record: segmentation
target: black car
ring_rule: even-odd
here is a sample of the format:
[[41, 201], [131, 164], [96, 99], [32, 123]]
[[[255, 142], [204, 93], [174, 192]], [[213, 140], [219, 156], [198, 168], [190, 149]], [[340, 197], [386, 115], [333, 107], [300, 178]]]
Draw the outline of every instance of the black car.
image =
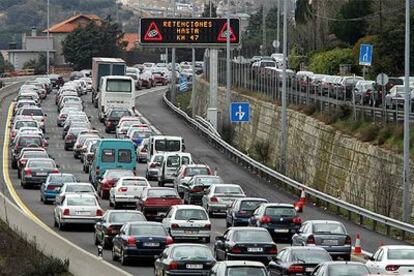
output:
[[366, 265], [362, 263], [356, 262], [330, 261], [332, 262], [326, 262], [321, 264], [317, 267], [315, 269], [311, 275], [314, 276], [332, 276], [343, 275], [362, 276], [369, 275], [370, 272]]
[[26, 150], [26, 151], [20, 153], [18, 157], [17, 158], [17, 172], [18, 178], [21, 178], [21, 172], [23, 168], [24, 168], [26, 164], [28, 159], [37, 158], [50, 158], [49, 154], [45, 151], [41, 151], [37, 150], [31, 151]]
[[328, 252], [324, 249], [319, 247], [297, 247], [287, 247], [280, 251], [275, 261], [270, 262], [268, 268], [270, 275], [294, 275], [298, 274], [303, 275], [310, 275], [314, 270], [316, 266], [320, 264], [325, 262], [332, 261], [332, 259]]
[[40, 185], [45, 182], [50, 172], [51, 173], [59, 173], [58, 167], [53, 159], [47, 158], [36, 158], [32, 159], [28, 159], [26, 165], [22, 171], [21, 176], [21, 185], [24, 189], [30, 186]]
[[250, 217], [253, 215], [254, 210], [256, 210], [261, 204], [268, 203], [267, 199], [261, 198], [257, 198], [251, 197], [253, 198], [240, 198], [235, 200], [232, 205], [227, 211], [226, 216], [226, 227], [235, 226], [248, 226]]
[[88, 131], [89, 129], [82, 127], [71, 127], [68, 131], [64, 139], [64, 149], [67, 151], [73, 149], [73, 147], [76, 141], [78, 136], [81, 132]]
[[120, 230], [120, 233], [113, 238], [112, 259], [115, 261], [120, 260], [121, 265], [126, 265], [129, 260], [144, 258], [154, 259], [154, 256], [157, 256], [163, 252], [166, 246], [173, 243], [173, 239], [169, 236], [167, 231], [161, 223], [155, 222], [136, 222], [124, 224]]
[[201, 205], [202, 203], [202, 199], [205, 193], [211, 185], [216, 184], [223, 184], [224, 182], [222, 178], [218, 176], [210, 175], [197, 175], [192, 177], [188, 183], [187, 189], [184, 189], [183, 199], [185, 203]]
[[215, 265], [216, 261], [209, 247], [205, 245], [195, 244], [175, 244], [166, 248], [156, 260], [154, 264], [154, 274], [157, 275], [209, 275], [211, 268]]
[[105, 128], [105, 132], [109, 133], [116, 130], [116, 126], [117, 126], [121, 118], [125, 116], [133, 116], [132, 111], [129, 110], [125, 108], [113, 108], [109, 110], [108, 111], [105, 116], [104, 121]]
[[231, 227], [225, 232], [223, 236], [217, 236], [216, 241], [214, 246], [215, 254], [217, 260], [251, 260], [260, 261], [264, 263], [267, 263], [276, 257], [277, 253], [277, 247], [269, 233], [266, 229], [257, 227], [258, 228], [248, 227]]
[[94, 237], [95, 241], [95, 245], [101, 244], [105, 249], [112, 245], [112, 241], [115, 235], [117, 235], [122, 226], [127, 222], [133, 222], [146, 221], [145, 217], [142, 213], [138, 211], [128, 210], [108, 210], [105, 214], [95, 225], [95, 235]]
[[294, 207], [292, 204], [270, 203], [263, 204], [253, 212], [253, 216], [249, 220], [249, 226], [263, 227], [268, 230], [274, 240], [278, 240], [282, 239], [290, 241], [293, 235], [298, 231], [301, 226], [302, 222], [301, 218], [298, 216]]
[[215, 266], [211, 270], [210, 276], [235, 276], [233, 275], [242, 276], [269, 276], [268, 272], [264, 264], [259, 262], [251, 261], [220, 261], [222, 262], [217, 262]]

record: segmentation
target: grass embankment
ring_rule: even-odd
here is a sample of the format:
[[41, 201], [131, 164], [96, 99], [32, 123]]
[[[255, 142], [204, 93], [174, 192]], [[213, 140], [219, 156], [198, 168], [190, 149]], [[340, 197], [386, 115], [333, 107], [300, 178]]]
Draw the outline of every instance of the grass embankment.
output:
[[52, 257], [45, 256], [36, 246], [35, 242], [29, 242], [23, 239], [10, 228], [2, 221], [0, 219], [0, 276], [13, 275], [36, 276], [68, 276], [73, 275], [68, 272], [68, 263], [59, 259]]

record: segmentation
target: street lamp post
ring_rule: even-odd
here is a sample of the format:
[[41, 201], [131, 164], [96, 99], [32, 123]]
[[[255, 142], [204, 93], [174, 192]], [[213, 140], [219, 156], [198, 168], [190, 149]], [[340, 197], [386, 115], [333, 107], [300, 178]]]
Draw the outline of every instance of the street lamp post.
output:
[[[196, 75], [195, 70], [195, 49], [192, 45], [192, 91], [191, 98], [192, 114], [193, 118], [195, 115], [195, 79]], [[192, 16], [194, 19], [195, 15], [195, 4], [193, 0], [192, 12]]]
[[50, 34], [49, 30], [50, 26], [50, 0], [47, 0], [47, 39], [46, 56], [46, 73], [49, 74], [50, 72], [50, 48], [49, 50], [50, 42]]
[[230, 110], [231, 96], [231, 76], [230, 49], [231, 30], [230, 21], [230, 0], [227, 0], [228, 4], [227, 21], [227, 31], [226, 36], [227, 34], [226, 47], [226, 52], [227, 56], [226, 61], [226, 110], [227, 118], [226, 123], [229, 128], [230, 126], [230, 113], [229, 108]]

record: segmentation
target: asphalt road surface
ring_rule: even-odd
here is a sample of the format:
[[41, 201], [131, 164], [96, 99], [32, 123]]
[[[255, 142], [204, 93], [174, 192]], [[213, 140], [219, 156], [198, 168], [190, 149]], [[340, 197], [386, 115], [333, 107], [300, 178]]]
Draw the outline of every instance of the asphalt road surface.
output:
[[[162, 92], [158, 87], [153, 89], [140, 91], [143, 95], [136, 99], [136, 108], [157, 128], [165, 135], [178, 135], [184, 138], [187, 151], [192, 153], [194, 159], [206, 163], [212, 168], [218, 168], [218, 173], [226, 183], [233, 183], [241, 185], [247, 195], [267, 198], [271, 202], [292, 203], [298, 199], [280, 189], [274, 184], [265, 182], [227, 158], [220, 152], [208, 144], [207, 140], [196, 133], [189, 126], [166, 107], [162, 100]], [[70, 227], [65, 231], [59, 231], [53, 227], [53, 205], [44, 205], [40, 200], [40, 194], [38, 189], [24, 190], [21, 186], [15, 170], [12, 170], [9, 163], [9, 170], [10, 176], [17, 193], [34, 214], [62, 236], [88, 251], [96, 254], [97, 250], [94, 244], [92, 227], [76, 226]], [[42, 103], [43, 110], [48, 115], [47, 119], [46, 136], [50, 138], [48, 151], [60, 166], [62, 172], [75, 174], [83, 182], [88, 182], [88, 175], [82, 172], [82, 165], [79, 160], [74, 159], [72, 151], [64, 151], [61, 135], [61, 129], [56, 126], [57, 107], [54, 103], [54, 92]], [[304, 220], [315, 219], [328, 219], [339, 220], [343, 222], [354, 241], [357, 233], [361, 233], [363, 250], [373, 251], [383, 242], [387, 244], [403, 244], [401, 242], [376, 233], [333, 215], [325, 213], [322, 209], [314, 207], [308, 204], [301, 216]], [[96, 110], [90, 102], [90, 95], [83, 96], [85, 104], [85, 110], [91, 117], [91, 121], [94, 127], [99, 130], [101, 135], [106, 137], [115, 136], [104, 132], [103, 124], [99, 123]], [[153, 267], [151, 262], [143, 261], [122, 268], [135, 275], [153, 275]], [[215, 237], [226, 230], [224, 218], [218, 216], [211, 219], [212, 223], [212, 234], [210, 246], [212, 249]], [[6, 97], [1, 106], [0, 131], [0, 137], [4, 138], [4, 128], [7, 116], [7, 110], [14, 96]], [[120, 264], [111, 260], [111, 254], [110, 250], [104, 250], [104, 259], [120, 267]], [[138, 174], [144, 176], [146, 164], [137, 164]], [[101, 206], [105, 209], [109, 209], [108, 200], [101, 200]], [[8, 195], [4, 182], [0, 182], [2, 191]], [[279, 250], [288, 244], [278, 244]], [[154, 181], [150, 185], [157, 185]]]

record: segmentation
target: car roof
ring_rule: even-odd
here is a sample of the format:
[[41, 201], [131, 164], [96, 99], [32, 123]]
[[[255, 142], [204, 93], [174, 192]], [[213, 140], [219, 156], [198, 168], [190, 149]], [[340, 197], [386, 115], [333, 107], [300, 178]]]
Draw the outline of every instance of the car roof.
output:
[[173, 207], [177, 209], [190, 209], [205, 210], [202, 206], [196, 205], [192, 205], [186, 204], [184, 205], [174, 205]]
[[32, 161], [30, 160], [41, 161], [53, 161], [54, 163], [54, 160], [50, 158], [30, 158], [27, 160]]
[[64, 184], [68, 186], [74, 185], [85, 186], [92, 186], [92, 185], [91, 183], [83, 182], [68, 182]]
[[241, 186], [237, 184], [214, 184], [210, 187], [220, 187], [218, 186], [222, 187], [226, 186], [227, 187], [240, 187], [241, 189]]
[[252, 197], [246, 197], [242, 198], [238, 198], [234, 200], [241, 201], [259, 201], [268, 202], [268, 200], [264, 198]]
[[63, 176], [73, 176], [74, 178], [74, 175], [70, 173], [49, 173], [48, 177], [49, 176], [56, 176], [58, 175]]
[[342, 224], [341, 222], [333, 220], [308, 220], [305, 222], [316, 223], [329, 223]]
[[111, 214], [116, 213], [133, 213], [142, 214], [142, 212], [141, 211], [133, 210], [115, 210], [111, 209], [113, 210], [107, 210], [105, 213]]
[[264, 228], [260, 227], [241, 226], [237, 226], [235, 227], [231, 227], [227, 228], [235, 231], [237, 230], [238, 232], [239, 230], [243, 231], [248, 230], [257, 231], [268, 232], [268, 230]]
[[392, 249], [414, 249], [414, 246], [406, 245], [383, 245], [385, 246], [381, 246], [381, 248]]
[[92, 198], [96, 199], [97, 198], [93, 195], [88, 193], [67, 193], [65, 196], [65, 198], [80, 198], [84, 197], [88, 198]]
[[158, 225], [163, 226], [161, 222], [147, 221], [139, 221], [135, 222], [127, 222], [124, 224], [135, 225], [155, 225], [153, 226]]
[[289, 247], [285, 247], [285, 249], [300, 250], [317, 250], [326, 252], [326, 250], [324, 248], [316, 246], [287, 246]]
[[265, 268], [265, 265], [263, 263], [255, 261], [246, 261], [240, 260], [242, 261], [226, 261], [218, 262], [224, 264], [227, 266], [246, 266], [261, 267]]
[[268, 207], [289, 207], [294, 208], [293, 204], [283, 203], [267, 203], [263, 204], [263, 206]]
[[128, 177], [123, 177], [119, 178], [118, 182], [119, 181], [126, 180], [148, 180], [144, 177], [140, 176], [130, 176]]

